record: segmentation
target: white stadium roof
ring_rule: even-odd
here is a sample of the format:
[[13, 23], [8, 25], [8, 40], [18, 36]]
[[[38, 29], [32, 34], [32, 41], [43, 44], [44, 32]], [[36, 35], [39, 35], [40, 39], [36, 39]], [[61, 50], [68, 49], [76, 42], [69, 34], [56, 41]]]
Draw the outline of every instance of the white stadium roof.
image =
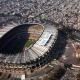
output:
[[51, 36], [52, 35], [48, 32], [44, 32], [42, 36], [37, 42], [38, 45], [40, 45], [44, 46], [47, 42]]

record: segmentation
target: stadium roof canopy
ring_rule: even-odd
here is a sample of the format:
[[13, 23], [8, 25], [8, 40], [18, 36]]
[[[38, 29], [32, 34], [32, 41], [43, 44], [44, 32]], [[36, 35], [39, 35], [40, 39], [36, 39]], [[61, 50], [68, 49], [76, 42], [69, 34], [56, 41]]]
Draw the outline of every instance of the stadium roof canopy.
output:
[[40, 45], [44, 46], [48, 41], [51, 36], [52, 35], [48, 32], [44, 32], [42, 36], [37, 43], [39, 45]]

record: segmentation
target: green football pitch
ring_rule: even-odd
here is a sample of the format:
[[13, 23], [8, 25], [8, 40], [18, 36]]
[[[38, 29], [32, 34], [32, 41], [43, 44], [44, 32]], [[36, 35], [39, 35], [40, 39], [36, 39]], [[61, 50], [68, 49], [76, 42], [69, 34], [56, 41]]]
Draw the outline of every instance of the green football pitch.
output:
[[29, 47], [31, 45], [35, 43], [35, 41], [33, 40], [27, 40], [27, 43], [26, 41], [25, 47]]

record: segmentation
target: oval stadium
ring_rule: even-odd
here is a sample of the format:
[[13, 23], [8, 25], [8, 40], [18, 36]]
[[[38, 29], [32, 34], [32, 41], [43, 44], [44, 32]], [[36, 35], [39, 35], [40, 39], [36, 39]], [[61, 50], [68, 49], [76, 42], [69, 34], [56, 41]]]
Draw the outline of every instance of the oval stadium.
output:
[[35, 23], [33, 24], [23, 24], [18, 26], [10, 27], [12, 26], [1, 28], [0, 31], [0, 65], [1, 63], [0, 67], [0, 71], [3, 72], [7, 72], [11, 74], [12, 75], [20, 74], [21, 75], [26, 73], [27, 75], [30, 74], [29, 71], [39, 69], [45, 66], [49, 63], [54, 59], [58, 59], [58, 57], [60, 57], [64, 51], [65, 47], [67, 43], [66, 41], [67, 37], [66, 34], [61, 31], [58, 30], [55, 26], [51, 25], [43, 25]]
[[[51, 26], [46, 26], [44, 29], [44, 26], [39, 24], [22, 24], [24, 25], [20, 25], [14, 28], [8, 27], [6, 27], [2, 29], [0, 29], [0, 34], [2, 34], [0, 38], [0, 51], [1, 55], [0, 53], [1, 62], [5, 63], [9, 63], [22, 64], [20, 63], [25, 64], [29, 64], [30, 66], [30, 63], [33, 67], [33, 65], [35, 66], [37, 66], [33, 64], [37, 61], [38, 62], [38, 60], [43, 59], [41, 58], [47, 56], [49, 51], [51, 48], [51, 46], [53, 46], [56, 40], [58, 33], [57, 29], [55, 27]], [[38, 65], [40, 64], [36, 64]]]

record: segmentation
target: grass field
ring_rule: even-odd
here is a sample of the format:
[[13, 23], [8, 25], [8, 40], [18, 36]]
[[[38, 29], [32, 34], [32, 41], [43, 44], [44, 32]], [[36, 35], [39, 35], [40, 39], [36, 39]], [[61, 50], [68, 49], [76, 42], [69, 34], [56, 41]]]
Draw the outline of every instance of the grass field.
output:
[[27, 40], [26, 45], [25, 43], [25, 47], [29, 47], [30, 45], [35, 43], [35, 41], [33, 40]]

